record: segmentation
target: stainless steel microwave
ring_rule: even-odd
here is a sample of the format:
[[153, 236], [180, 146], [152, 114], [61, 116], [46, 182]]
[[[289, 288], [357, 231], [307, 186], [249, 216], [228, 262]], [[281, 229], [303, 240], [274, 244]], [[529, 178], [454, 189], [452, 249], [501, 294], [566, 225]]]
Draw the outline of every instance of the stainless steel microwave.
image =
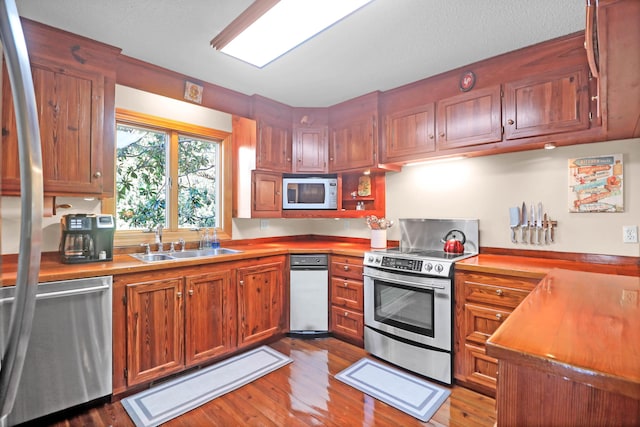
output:
[[337, 210], [338, 181], [336, 177], [312, 176], [283, 176], [283, 209], [316, 209]]

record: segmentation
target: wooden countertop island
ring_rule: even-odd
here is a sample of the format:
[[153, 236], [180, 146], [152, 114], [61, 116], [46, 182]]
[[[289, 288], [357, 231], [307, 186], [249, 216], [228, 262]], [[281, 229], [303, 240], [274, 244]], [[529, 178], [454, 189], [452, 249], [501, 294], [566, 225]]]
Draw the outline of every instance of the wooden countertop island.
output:
[[487, 354], [498, 359], [497, 417], [499, 426], [571, 426], [640, 425], [640, 277], [633, 277], [556, 269], [551, 271], [486, 342]]

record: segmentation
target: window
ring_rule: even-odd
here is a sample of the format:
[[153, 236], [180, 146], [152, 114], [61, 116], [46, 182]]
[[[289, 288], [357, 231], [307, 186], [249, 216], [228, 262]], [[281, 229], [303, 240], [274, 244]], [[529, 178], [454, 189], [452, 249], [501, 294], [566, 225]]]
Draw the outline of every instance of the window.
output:
[[116, 116], [116, 198], [114, 207], [120, 244], [146, 241], [150, 238], [140, 235], [160, 225], [166, 230], [163, 234], [165, 243], [182, 238], [187, 241], [198, 240], [198, 235], [191, 230], [202, 228], [217, 228], [221, 237], [230, 236], [230, 207], [225, 202], [224, 183], [230, 175], [225, 147], [229, 133], [136, 113], [118, 110]]

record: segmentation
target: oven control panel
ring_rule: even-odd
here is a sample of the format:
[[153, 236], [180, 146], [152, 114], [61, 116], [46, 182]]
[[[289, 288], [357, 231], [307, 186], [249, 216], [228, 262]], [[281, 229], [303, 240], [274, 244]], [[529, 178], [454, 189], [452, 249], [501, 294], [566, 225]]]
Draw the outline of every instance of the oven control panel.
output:
[[389, 270], [410, 272], [419, 274], [442, 277], [449, 277], [452, 263], [444, 261], [413, 258], [406, 258], [374, 253], [366, 253], [363, 262], [365, 266], [376, 267]]

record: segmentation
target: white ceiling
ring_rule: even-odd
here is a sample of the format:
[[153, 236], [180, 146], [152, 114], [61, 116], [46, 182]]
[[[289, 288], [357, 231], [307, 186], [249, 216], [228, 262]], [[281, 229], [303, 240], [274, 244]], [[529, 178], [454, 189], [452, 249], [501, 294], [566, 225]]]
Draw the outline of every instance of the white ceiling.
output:
[[121, 48], [124, 54], [211, 83], [249, 95], [258, 94], [297, 107], [325, 107], [376, 90], [387, 90], [505, 52], [584, 29], [584, 0], [376, 0], [319, 35], [263, 68], [259, 69], [209, 48], [210, 40], [249, 5], [251, 0], [17, 0], [18, 10], [22, 16]]

